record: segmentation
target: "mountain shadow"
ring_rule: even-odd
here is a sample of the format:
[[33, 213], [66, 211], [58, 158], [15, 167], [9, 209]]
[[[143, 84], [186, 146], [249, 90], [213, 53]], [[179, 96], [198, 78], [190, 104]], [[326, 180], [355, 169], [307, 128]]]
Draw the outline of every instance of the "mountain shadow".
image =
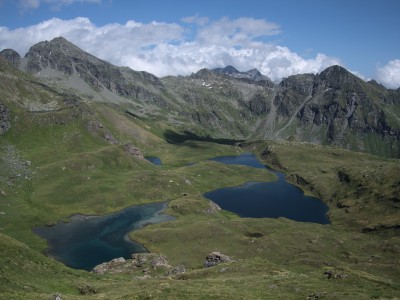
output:
[[238, 143], [245, 141], [243, 140], [228, 139], [222, 138], [213, 138], [207, 135], [208, 136], [200, 136], [193, 133], [189, 131], [185, 131], [182, 133], [178, 133], [172, 130], [166, 130], [163, 134], [166, 141], [171, 144], [179, 144], [183, 143], [187, 141], [199, 141], [210, 142], [218, 144], [229, 145], [234, 145]]

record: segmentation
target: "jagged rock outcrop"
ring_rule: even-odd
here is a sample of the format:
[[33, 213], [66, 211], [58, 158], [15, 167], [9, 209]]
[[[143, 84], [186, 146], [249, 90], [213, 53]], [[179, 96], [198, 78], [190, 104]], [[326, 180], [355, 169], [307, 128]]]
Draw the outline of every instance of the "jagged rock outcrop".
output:
[[231, 262], [229, 261], [231, 261], [230, 257], [226, 255], [219, 252], [213, 251], [215, 252], [212, 252], [208, 255], [207, 256], [204, 262], [204, 267], [208, 268], [209, 267], [215, 266], [221, 263]]
[[182, 264], [174, 267], [170, 265], [166, 256], [156, 253], [137, 253], [132, 255], [132, 259], [116, 258], [108, 262], [105, 262], [93, 268], [93, 272], [99, 274], [116, 274], [121, 273], [138, 275], [134, 278], [140, 280], [148, 279], [154, 277], [161, 277], [173, 275], [178, 275], [186, 272], [186, 269]]
[[7, 61], [13, 66], [16, 68], [18, 68], [20, 64], [21, 60], [21, 56], [15, 50], [11, 49], [5, 49], [0, 52], [0, 56], [4, 58]]
[[127, 269], [127, 264], [125, 264], [126, 260], [122, 257], [118, 258], [116, 258], [108, 262], [105, 262], [96, 266], [93, 268], [93, 272], [98, 274], [111, 273], [118, 273], [122, 272]]

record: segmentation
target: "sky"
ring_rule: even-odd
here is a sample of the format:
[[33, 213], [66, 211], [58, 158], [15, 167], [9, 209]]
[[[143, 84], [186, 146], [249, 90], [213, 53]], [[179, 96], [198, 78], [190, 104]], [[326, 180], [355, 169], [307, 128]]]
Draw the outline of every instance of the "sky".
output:
[[145, 70], [158, 76], [175, 75], [187, 75], [200, 69], [222, 67], [232, 65], [242, 72], [255, 68], [278, 83], [282, 78], [301, 73], [318, 73], [331, 65], [340, 64], [364, 80], [374, 79], [389, 88], [400, 88], [400, 0], [200, 0], [7, 0], [0, 0], [0, 49], [12, 48], [24, 56], [31, 46], [38, 42], [62, 36], [91, 54], [120, 66], [128, 66], [137, 71]]

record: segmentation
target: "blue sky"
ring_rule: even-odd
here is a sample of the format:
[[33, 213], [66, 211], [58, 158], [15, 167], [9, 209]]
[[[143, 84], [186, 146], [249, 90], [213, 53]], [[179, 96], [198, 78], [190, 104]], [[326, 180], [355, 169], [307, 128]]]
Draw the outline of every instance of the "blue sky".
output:
[[31, 45], [42, 40], [49, 40], [59, 35], [63, 35], [84, 50], [118, 65], [126, 65], [137, 70], [146, 70], [159, 76], [183, 74], [189, 74], [203, 67], [221, 67], [229, 63], [241, 70], [256, 68], [276, 81], [293, 74], [308, 72], [318, 73], [331, 64], [340, 64], [366, 79], [373, 78], [392, 88], [400, 87], [400, 1], [396, 0], [270, 0], [215, 0], [211, 1], [171, 0], [135, 0], [129, 1], [113, 0], [0, 0], [0, 48], [14, 48], [23, 56]]

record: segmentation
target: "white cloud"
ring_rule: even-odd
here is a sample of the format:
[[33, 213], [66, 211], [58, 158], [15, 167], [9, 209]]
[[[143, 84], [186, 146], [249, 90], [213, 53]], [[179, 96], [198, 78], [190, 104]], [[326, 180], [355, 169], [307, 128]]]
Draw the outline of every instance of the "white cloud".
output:
[[377, 80], [385, 86], [389, 88], [394, 88], [392, 89], [399, 88], [400, 86], [400, 59], [396, 59], [388, 62], [385, 66], [377, 68]]
[[197, 39], [199, 43], [229, 46], [240, 46], [238, 47], [248, 46], [257, 38], [277, 34], [281, 31], [279, 25], [261, 19], [245, 18], [240, 18], [233, 20], [227, 18], [223, 18], [219, 20], [209, 24], [206, 26], [199, 29], [196, 39]]
[[[7, 48], [13, 48], [23, 55], [34, 44], [40, 41], [53, 39], [54, 37], [63, 36], [84, 50], [100, 58], [117, 65], [128, 66], [135, 70], [145, 70], [158, 76], [173, 75], [186, 75], [204, 68], [224, 67], [228, 65], [232, 65], [243, 71], [256, 68], [273, 80], [278, 81], [284, 77], [300, 73], [311, 72], [316, 74], [332, 64], [341, 64], [339, 59], [322, 54], [318, 54], [313, 58], [306, 59], [286, 47], [279, 46], [266, 41], [269, 37], [280, 33], [280, 26], [262, 19], [240, 18], [232, 20], [225, 18], [212, 22], [204, 20], [199, 21], [199, 16], [186, 18], [185, 22], [191, 22], [198, 25], [194, 27], [170, 23], [159, 22], [141, 23], [132, 20], [124, 24], [116, 23], [98, 27], [86, 18], [80, 18], [65, 20], [54, 18], [32, 26], [11, 30], [5, 27], [0, 27], [0, 49]], [[69, 3], [74, 0], [64, 0]], [[188, 29], [192, 34], [187, 34]]]

